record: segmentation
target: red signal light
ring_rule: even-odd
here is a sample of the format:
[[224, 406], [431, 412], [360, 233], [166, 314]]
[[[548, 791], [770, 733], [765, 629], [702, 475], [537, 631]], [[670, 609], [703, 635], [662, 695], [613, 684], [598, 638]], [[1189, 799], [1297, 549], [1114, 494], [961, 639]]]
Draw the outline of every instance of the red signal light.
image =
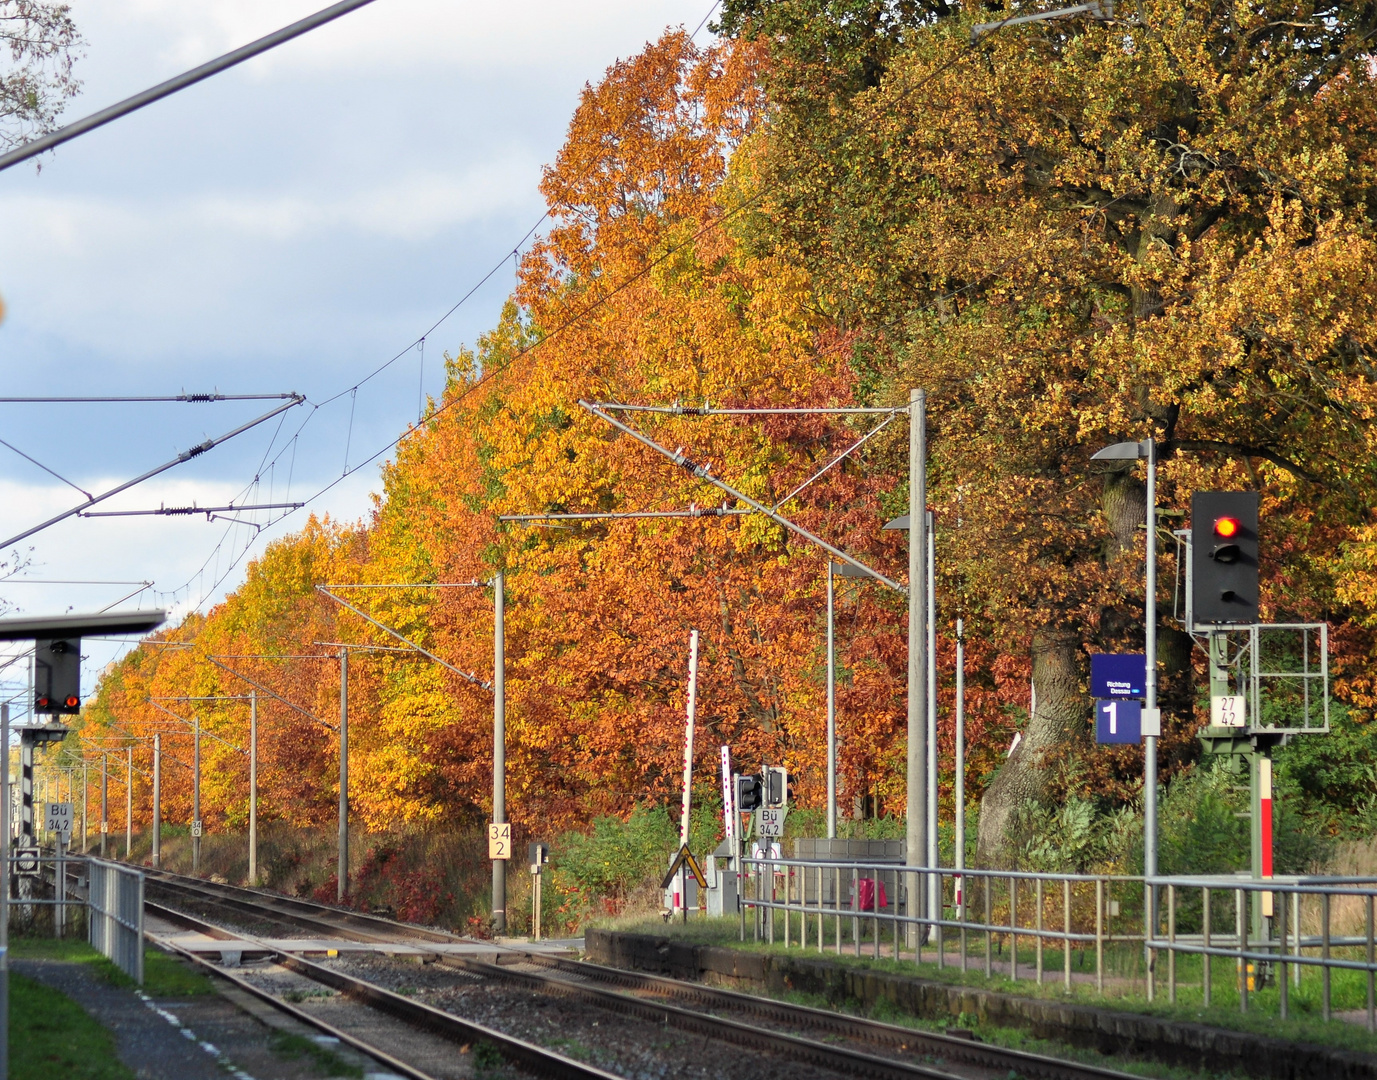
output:
[[36, 705], [41, 709], [49, 707], [51, 703], [50, 699], [46, 696], [42, 696], [37, 699]]
[[77, 708], [79, 705], [79, 700], [75, 695], [66, 697], [65, 704], [67, 708]]
[[1232, 539], [1238, 534], [1240, 527], [1238, 519], [1231, 517], [1222, 517], [1217, 519], [1214, 525], [1214, 529], [1215, 535], [1225, 539]]

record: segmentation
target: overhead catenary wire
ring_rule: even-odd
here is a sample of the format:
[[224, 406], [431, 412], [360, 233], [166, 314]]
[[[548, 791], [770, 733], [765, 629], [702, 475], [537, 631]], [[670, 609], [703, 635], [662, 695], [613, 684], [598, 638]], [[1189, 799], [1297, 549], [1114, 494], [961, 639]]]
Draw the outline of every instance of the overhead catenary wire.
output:
[[226, 394], [213, 392], [155, 396], [60, 396], [0, 397], [0, 404], [28, 404], [45, 403], [78, 404], [86, 403], [97, 404], [159, 403], [183, 402], [200, 403], [231, 401], [282, 400], [298, 396], [294, 392], [263, 394]]
[[0, 542], [0, 548], [6, 548], [55, 524], [80, 513], [88, 507], [114, 496], [206, 452], [288, 409], [300, 404], [305, 398], [294, 394], [291, 399], [262, 416], [240, 425], [223, 435], [209, 439], [180, 454], [175, 458], [129, 481], [118, 485], [96, 496], [90, 497], [86, 503], [62, 512], [41, 523]]
[[[499, 260], [422, 334], [359, 381], [331, 396], [314, 403], [289, 441], [291, 454], [288, 470], [287, 488], [289, 498], [294, 473], [297, 444], [301, 434], [317, 411], [347, 394], [355, 392], [421, 344], [477, 293], [506, 263], [508, 254]], [[174, 598], [183, 591], [189, 592], [192, 584], [218, 556], [233, 529], [227, 529], [202, 566], [181, 585], [169, 590], [160, 591], [159, 595]], [[212, 595], [246, 555], [257, 538], [256, 533], [202, 597]], [[547, 206], [535, 223], [528, 229], [514, 247], [514, 252], [524, 246], [550, 216], [555, 207]], [[691, 36], [696, 39], [720, 4], [720, 0], [715, 0]], [[259, 534], [290, 516], [291, 510], [259, 527]], [[370, 464], [399, 441], [395, 441], [360, 464], [360, 468]], [[335, 486], [336, 480], [315, 494], [320, 496]], [[347, 469], [340, 479], [355, 471]], [[281, 453], [272, 463], [281, 459]]]
[[583, 521], [637, 519], [692, 519], [749, 515], [757, 513], [755, 509], [724, 507], [714, 508], [708, 507], [702, 508], [692, 507], [686, 510], [654, 511], [519, 514], [515, 515], [499, 515], [498, 520], [505, 523], [534, 524], [550, 521]]
[[194, 505], [183, 507], [160, 507], [156, 509], [140, 510], [105, 511], [80, 512], [79, 516], [91, 518], [102, 517], [151, 516], [186, 516], [200, 514], [212, 515], [218, 513], [252, 511], [275, 509], [300, 509], [303, 503], [266, 503], [268, 504], [228, 505], [212, 507], [202, 507]]
[[[623, 289], [643, 277], [650, 269], [697, 239], [705, 232], [720, 227], [737, 214], [754, 205], [779, 185], [777, 181], [739, 205], [716, 218], [688, 240], [674, 247], [647, 267], [602, 296], [557, 327], [555, 333], [579, 321]], [[296, 442], [301, 432], [321, 407], [347, 394], [355, 393], [365, 383], [405, 355], [437, 327], [505, 263], [505, 255], [502, 262], [495, 265], [483, 279], [423, 335], [360, 381], [313, 406], [290, 443], [294, 459]], [[303, 502], [303, 506], [308, 506], [326, 494], [350, 475], [369, 465], [394, 448], [412, 432], [403, 433], [352, 467], [346, 467], [340, 475], [324, 485]], [[901, 98], [910, 96], [952, 67], [974, 54], [975, 50], [968, 48], [948, 59], [901, 92]], [[493, 372], [483, 372], [475, 383], [439, 406], [431, 414], [431, 419], [457, 404], [486, 383]], [[252, 547], [252, 539], [233, 559], [211, 588], [203, 596], [211, 595], [228, 576]], [[552, 334], [518, 351], [503, 369], [508, 370], [513, 363], [524, 359], [547, 340]], [[998, 272], [998, 267], [975, 282], [968, 283], [953, 294], [959, 294], [977, 286]], [[193, 576], [173, 593], [189, 590], [192, 583], [206, 571], [205, 566]], [[271, 528], [294, 512], [288, 511], [260, 528]], [[556, 207], [550, 207], [528, 234], [528, 238]], [[216, 547], [217, 553], [229, 537], [228, 531]], [[708, 15], [698, 27], [700, 31], [717, 5], [714, 4]], [[1069, 224], [1059, 231], [1067, 231], [1075, 226]], [[1105, 207], [1101, 206], [1095, 209], [1101, 213]]]
[[87, 491], [49, 467], [7, 441], [0, 439], [0, 444], [37, 467], [83, 495], [88, 499], [92, 498], [91, 494]]
[[224, 71], [367, 5], [373, 0], [342, 0], [335, 4], [263, 37], [75, 122], [23, 145], [0, 156], [0, 172], [23, 162]]
[[228, 673], [261, 691], [316, 724], [334, 732], [339, 733], [339, 727], [316, 716], [308, 710], [286, 698], [272, 689], [224, 663], [215, 655], [206, 654], [205, 658]]

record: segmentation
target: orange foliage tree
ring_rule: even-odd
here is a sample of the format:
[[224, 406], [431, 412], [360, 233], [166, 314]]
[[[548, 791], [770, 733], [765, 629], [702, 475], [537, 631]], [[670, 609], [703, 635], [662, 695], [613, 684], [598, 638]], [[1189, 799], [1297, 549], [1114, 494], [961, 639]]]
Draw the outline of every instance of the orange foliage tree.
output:
[[[337, 741], [327, 726], [338, 712], [338, 665], [317, 642], [397, 643], [316, 591], [317, 584], [414, 584], [418, 587], [350, 590], [347, 600], [478, 681], [406, 652], [357, 653], [350, 666], [352, 803], [369, 827], [482, 821], [491, 808], [491, 696], [494, 572], [506, 573], [508, 811], [519, 825], [550, 830], [675, 796], [679, 782], [689, 629], [701, 631], [698, 761], [702, 797], [713, 798], [718, 744], [729, 744], [740, 767], [782, 763], [797, 777], [796, 798], [817, 808], [825, 796], [824, 554], [760, 517], [606, 520], [552, 527], [500, 523], [499, 515], [557, 512], [653, 511], [718, 505], [721, 493], [610, 429], [577, 405], [583, 400], [749, 406], [848, 406], [858, 399], [849, 334], [824, 317], [807, 273], [759, 243], [747, 209], [759, 200], [758, 162], [765, 148], [761, 46], [733, 41], [704, 49], [673, 31], [585, 91], [561, 153], [542, 181], [555, 225], [522, 262], [520, 283], [498, 326], [448, 362], [447, 388], [383, 470], [383, 489], [370, 520], [352, 527], [313, 520], [302, 532], [272, 543], [226, 602], [129, 654], [106, 678], [84, 719], [88, 738], [140, 739], [166, 722], [148, 697], [245, 693], [260, 684], [263, 814], [297, 823], [326, 822], [334, 811]], [[905, 639], [903, 598], [867, 585], [838, 604], [843, 793], [871, 813], [903, 811]], [[836, 416], [700, 417], [652, 415], [638, 421], [657, 442], [679, 447], [755, 498], [775, 504], [858, 438], [864, 429]], [[868, 447], [783, 504], [783, 513], [895, 577], [906, 562], [901, 540], [878, 530], [904, 496]], [[973, 689], [972, 730], [1007, 728], [1008, 697], [1026, 686], [1026, 668], [990, 657]], [[233, 825], [244, 819], [243, 763], [233, 749], [216, 749], [205, 818]], [[207, 729], [243, 746], [247, 708], [239, 701], [201, 706]], [[180, 769], [166, 778], [174, 815], [188, 796]]]

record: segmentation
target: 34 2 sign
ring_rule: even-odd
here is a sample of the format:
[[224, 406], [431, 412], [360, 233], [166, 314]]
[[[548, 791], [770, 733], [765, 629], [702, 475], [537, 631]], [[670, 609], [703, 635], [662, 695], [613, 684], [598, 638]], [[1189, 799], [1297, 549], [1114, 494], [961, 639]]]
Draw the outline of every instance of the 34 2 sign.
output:
[[488, 838], [489, 858], [493, 860], [510, 860], [512, 851], [511, 834], [511, 823], [490, 823], [488, 829]]
[[787, 813], [786, 808], [770, 808], [762, 807], [757, 810], [758, 826], [758, 835], [762, 837], [782, 837]]
[[69, 802], [45, 802], [44, 826], [47, 831], [57, 833], [65, 840], [69, 839], [72, 833], [74, 820], [73, 803]]

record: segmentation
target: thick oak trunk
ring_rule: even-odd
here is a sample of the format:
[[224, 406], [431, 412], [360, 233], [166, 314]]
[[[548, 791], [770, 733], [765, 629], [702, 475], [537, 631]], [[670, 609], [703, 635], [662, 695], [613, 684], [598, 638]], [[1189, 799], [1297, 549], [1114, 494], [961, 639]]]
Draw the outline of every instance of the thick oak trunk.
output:
[[1047, 627], [1035, 632], [1032, 644], [1032, 667], [1036, 706], [1021, 739], [981, 799], [976, 863], [983, 868], [1009, 867], [1024, 838], [1016, 836], [1017, 809], [1026, 802], [1045, 799], [1049, 768], [1070, 748], [1082, 741], [1089, 704], [1081, 688], [1080, 637], [1066, 628]]

